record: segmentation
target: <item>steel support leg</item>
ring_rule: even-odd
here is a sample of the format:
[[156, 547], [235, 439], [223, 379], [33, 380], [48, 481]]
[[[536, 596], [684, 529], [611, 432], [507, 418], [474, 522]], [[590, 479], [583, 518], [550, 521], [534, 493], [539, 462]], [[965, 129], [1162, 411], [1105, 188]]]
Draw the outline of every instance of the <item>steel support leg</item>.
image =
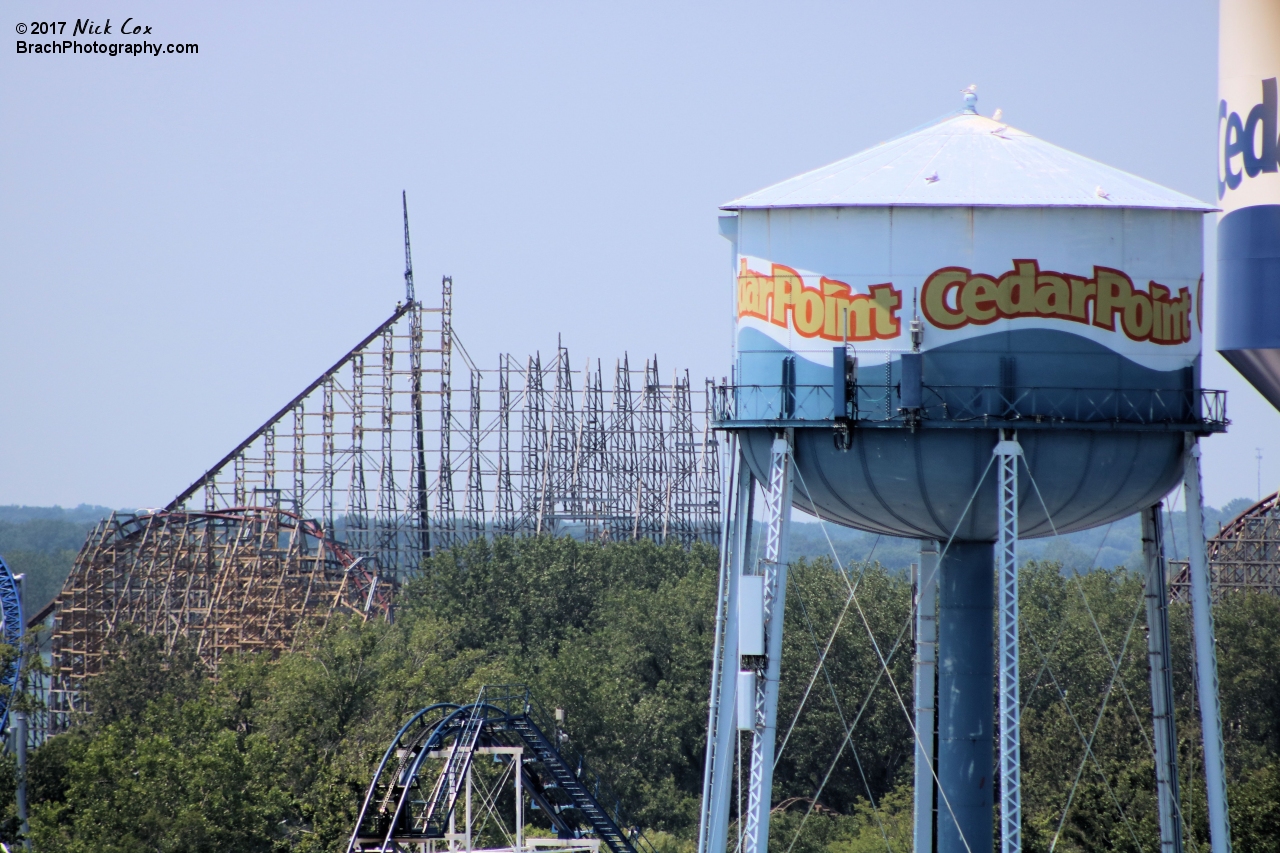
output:
[[1018, 528], [1018, 459], [1023, 454], [1014, 433], [1002, 438], [994, 450], [999, 470], [998, 493], [998, 539], [996, 548], [998, 605], [999, 609], [998, 650], [1000, 743], [999, 748], [1001, 853], [1021, 853], [1020, 734], [1018, 602], [1018, 563], [1017, 550]]
[[916, 584], [916, 616], [915, 725], [917, 734], [914, 776], [914, 850], [918, 853], [932, 853], [934, 846], [934, 744], [936, 701], [937, 625], [938, 547], [933, 540], [922, 540]]
[[1225, 773], [1225, 762], [1219, 702], [1218, 680], [1209, 573], [1207, 562], [1207, 544], [1204, 536], [1200, 467], [1200, 453], [1196, 437], [1188, 436], [1185, 458], [1184, 481], [1186, 516], [1188, 529], [1190, 589], [1192, 609], [1196, 674], [1202, 730], [1211, 849], [1212, 853], [1231, 853]]
[[751, 528], [751, 497], [755, 482], [747, 467], [737, 455], [737, 441], [730, 439], [730, 492], [725, 503], [725, 525], [722, 537], [707, 745], [704, 773], [703, 800], [697, 853], [722, 853], [726, 851], [735, 759], [735, 715], [738, 666], [738, 588]]
[[524, 828], [523, 761], [522, 750], [517, 750], [512, 756], [514, 767], [513, 773], [515, 785], [515, 853], [522, 853], [524, 846]]
[[775, 747], [777, 707], [786, 587], [786, 544], [792, 500], [792, 433], [788, 431], [774, 440], [771, 450], [770, 479], [765, 508], [765, 544], [760, 569], [764, 577], [764, 617], [766, 653], [763, 665], [756, 663], [756, 718], [753, 732], [748, 803], [744, 836], [744, 853], [767, 853], [772, 780]]
[[1144, 590], [1148, 631], [1148, 652], [1150, 672], [1155, 766], [1161, 846], [1162, 853], [1183, 853], [1183, 840], [1179, 815], [1179, 796], [1177, 766], [1177, 743], [1173, 709], [1173, 693], [1170, 664], [1170, 649], [1165, 559], [1162, 531], [1162, 505], [1158, 503], [1141, 512], [1142, 540], [1146, 572]]
[[993, 768], [994, 629], [993, 546], [988, 542], [952, 542], [940, 559], [939, 582], [938, 795], [937, 846], [938, 853], [984, 853], [993, 849]]

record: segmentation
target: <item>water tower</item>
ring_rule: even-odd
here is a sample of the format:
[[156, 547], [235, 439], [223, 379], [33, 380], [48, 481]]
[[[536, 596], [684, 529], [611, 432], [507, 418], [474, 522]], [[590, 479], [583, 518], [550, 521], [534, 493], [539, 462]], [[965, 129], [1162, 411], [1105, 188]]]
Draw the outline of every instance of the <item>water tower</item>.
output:
[[[1152, 581], [1161, 589], [1159, 500], [1184, 479], [1190, 506], [1200, 507], [1197, 438], [1226, 428], [1223, 394], [1200, 388], [1204, 203], [1052, 145], [976, 111], [976, 96], [968, 89], [963, 110], [926, 127], [724, 205], [720, 231], [733, 242], [734, 378], [719, 391], [718, 426], [729, 433], [735, 462], [722, 560], [700, 853], [723, 853], [727, 837], [735, 732], [751, 733], [748, 806], [742, 820], [745, 853], [763, 853], [767, 846], [786, 577], [786, 541], [790, 505], [840, 525], [923, 541], [919, 618], [933, 620], [933, 592], [937, 597], [937, 756], [933, 755], [933, 672], [917, 684], [917, 811], [937, 810], [937, 851], [973, 853], [993, 848], [993, 789], [1000, 792], [1000, 843], [1006, 852], [1021, 849], [1016, 540], [1084, 529], [1142, 512]], [[1175, 751], [1171, 718], [1156, 707], [1161, 825], [1177, 850]], [[1148, 597], [1155, 702], [1169, 698], [1164, 593]], [[761, 560], [746, 559], [753, 515], [763, 518]], [[917, 850], [933, 850], [928, 820], [917, 821]], [[755, 482], [762, 488], [764, 508], [751, 509]]]

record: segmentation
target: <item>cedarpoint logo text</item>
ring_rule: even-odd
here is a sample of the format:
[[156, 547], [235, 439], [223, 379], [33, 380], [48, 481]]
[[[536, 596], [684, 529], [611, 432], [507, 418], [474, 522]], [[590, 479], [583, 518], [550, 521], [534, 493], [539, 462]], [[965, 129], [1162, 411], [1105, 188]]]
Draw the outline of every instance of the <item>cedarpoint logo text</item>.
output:
[[920, 299], [924, 315], [936, 328], [952, 330], [971, 325], [986, 325], [1001, 319], [1046, 318], [1086, 324], [1109, 331], [1122, 331], [1129, 339], [1165, 345], [1178, 345], [1191, 341], [1192, 294], [1183, 286], [1175, 297], [1170, 288], [1152, 281], [1145, 292], [1121, 271], [1095, 265], [1091, 279], [1040, 269], [1036, 260], [1013, 260], [1013, 269], [997, 277], [973, 273], [968, 268], [948, 267], [935, 271], [925, 280]]
[[769, 274], [749, 270], [743, 257], [738, 278], [738, 318], [753, 317], [785, 328], [790, 325], [801, 337], [840, 341], [863, 341], [892, 339], [900, 335], [900, 321], [896, 313], [902, 304], [902, 294], [889, 283], [869, 286], [867, 294], [853, 293], [849, 284], [822, 277], [817, 288], [806, 287], [802, 277], [794, 269], [774, 263]]
[[1228, 189], [1236, 190], [1246, 177], [1252, 178], [1264, 173], [1276, 173], [1280, 165], [1277, 161], [1277, 78], [1261, 80], [1262, 100], [1251, 108], [1243, 120], [1238, 112], [1232, 111], [1226, 99], [1220, 101], [1218, 127], [1219, 153], [1218, 198], [1222, 199]]

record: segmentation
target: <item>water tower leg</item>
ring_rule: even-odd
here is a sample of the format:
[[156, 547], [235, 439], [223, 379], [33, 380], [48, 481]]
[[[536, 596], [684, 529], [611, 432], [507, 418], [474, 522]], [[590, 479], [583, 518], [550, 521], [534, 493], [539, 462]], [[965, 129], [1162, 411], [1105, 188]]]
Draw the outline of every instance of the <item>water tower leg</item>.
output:
[[998, 539], [996, 549], [998, 581], [999, 635], [998, 649], [1000, 746], [999, 750], [1001, 853], [1021, 853], [1019, 637], [1018, 566], [1017, 544], [1018, 534], [1018, 459], [1023, 453], [1016, 439], [1003, 435], [994, 451], [999, 465], [998, 496]]
[[940, 560], [939, 591], [938, 793], [937, 853], [979, 853], [993, 849], [993, 792], [994, 602], [993, 544], [989, 542], [953, 542]]
[[792, 436], [790, 430], [774, 439], [771, 451], [771, 470], [764, 515], [765, 531], [764, 552], [759, 568], [764, 577], [764, 621], [766, 648], [763, 664], [756, 663], [756, 718], [753, 733], [747, 814], [745, 818], [744, 853], [763, 853], [767, 852], [777, 717], [777, 706], [786, 586], [786, 545], [792, 501], [792, 469], [791, 460]]
[[[698, 853], [722, 853], [726, 850], [735, 758], [735, 726], [736, 686], [739, 668], [738, 655], [738, 578], [742, 575], [743, 557], [750, 538], [754, 479], [742, 460], [734, 454], [736, 473], [729, 498], [726, 529], [721, 541], [721, 555], [706, 761], [704, 771], [703, 801], [699, 838]], [[736, 454], [736, 441], [731, 441], [731, 452]]]
[[1206, 787], [1212, 853], [1231, 853], [1225, 774], [1225, 762], [1219, 702], [1217, 665], [1211, 604], [1210, 582], [1207, 561], [1207, 545], [1204, 534], [1200, 469], [1200, 453], [1196, 437], [1188, 435], [1185, 459], [1184, 484], [1189, 547], [1189, 569], [1197, 685], [1199, 701], [1205, 764]]
[[934, 540], [921, 540], [916, 587], [917, 609], [916, 622], [915, 721], [917, 735], [914, 776], [914, 850], [918, 853], [932, 853], [934, 846], [934, 802], [935, 788], [933, 776], [936, 697], [938, 546]]
[[1177, 764], [1177, 743], [1174, 719], [1165, 560], [1162, 531], [1162, 504], [1157, 503], [1141, 513], [1142, 541], [1146, 571], [1144, 588], [1148, 633], [1148, 652], [1150, 673], [1158, 812], [1162, 853], [1183, 853], [1183, 841], [1178, 811], [1179, 803]]

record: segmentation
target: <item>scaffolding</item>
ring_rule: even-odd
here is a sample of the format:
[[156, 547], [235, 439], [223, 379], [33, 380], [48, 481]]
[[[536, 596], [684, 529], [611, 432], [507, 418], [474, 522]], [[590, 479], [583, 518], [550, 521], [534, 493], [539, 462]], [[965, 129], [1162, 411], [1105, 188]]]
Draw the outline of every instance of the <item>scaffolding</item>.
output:
[[[284, 508], [300, 517], [315, 518], [324, 532], [398, 583], [416, 570], [425, 554], [489, 535], [568, 534], [603, 540], [646, 538], [661, 542], [717, 541], [719, 529], [719, 451], [708, 410], [707, 387], [695, 388], [686, 370], [664, 380], [655, 355], [634, 370], [626, 354], [613, 366], [613, 388], [607, 388], [601, 360], [575, 367], [567, 346], [558, 345], [552, 358], [499, 355], [497, 369], [480, 369], [468, 355], [451, 324], [452, 280], [443, 278], [439, 308], [404, 303], [368, 337], [170, 503], [166, 510], [236, 511], [246, 507]], [[455, 355], [462, 378], [455, 383]]]
[[[558, 344], [553, 357], [499, 355], [497, 368], [481, 369], [470, 357], [452, 326], [452, 279], [443, 277], [439, 305], [428, 308], [415, 299], [406, 239], [406, 301], [345, 355], [159, 511], [113, 515], [89, 535], [58, 598], [34, 622], [53, 618], [49, 729], [58, 732], [77, 708], [82, 680], [100, 671], [104, 650], [126, 622], [164, 638], [168, 649], [184, 635], [215, 674], [220, 656], [231, 650], [288, 650], [305, 619], [325, 621], [337, 612], [388, 613], [392, 592], [434, 552], [490, 536], [570, 535], [601, 541], [640, 538], [684, 544], [719, 540], [719, 448], [709, 415], [707, 387], [695, 389], [686, 370], [663, 381], [655, 356], [633, 370], [625, 353], [613, 366], [613, 387], [607, 390], [601, 360], [574, 365], [567, 347]], [[455, 391], [454, 368], [464, 377]]]

